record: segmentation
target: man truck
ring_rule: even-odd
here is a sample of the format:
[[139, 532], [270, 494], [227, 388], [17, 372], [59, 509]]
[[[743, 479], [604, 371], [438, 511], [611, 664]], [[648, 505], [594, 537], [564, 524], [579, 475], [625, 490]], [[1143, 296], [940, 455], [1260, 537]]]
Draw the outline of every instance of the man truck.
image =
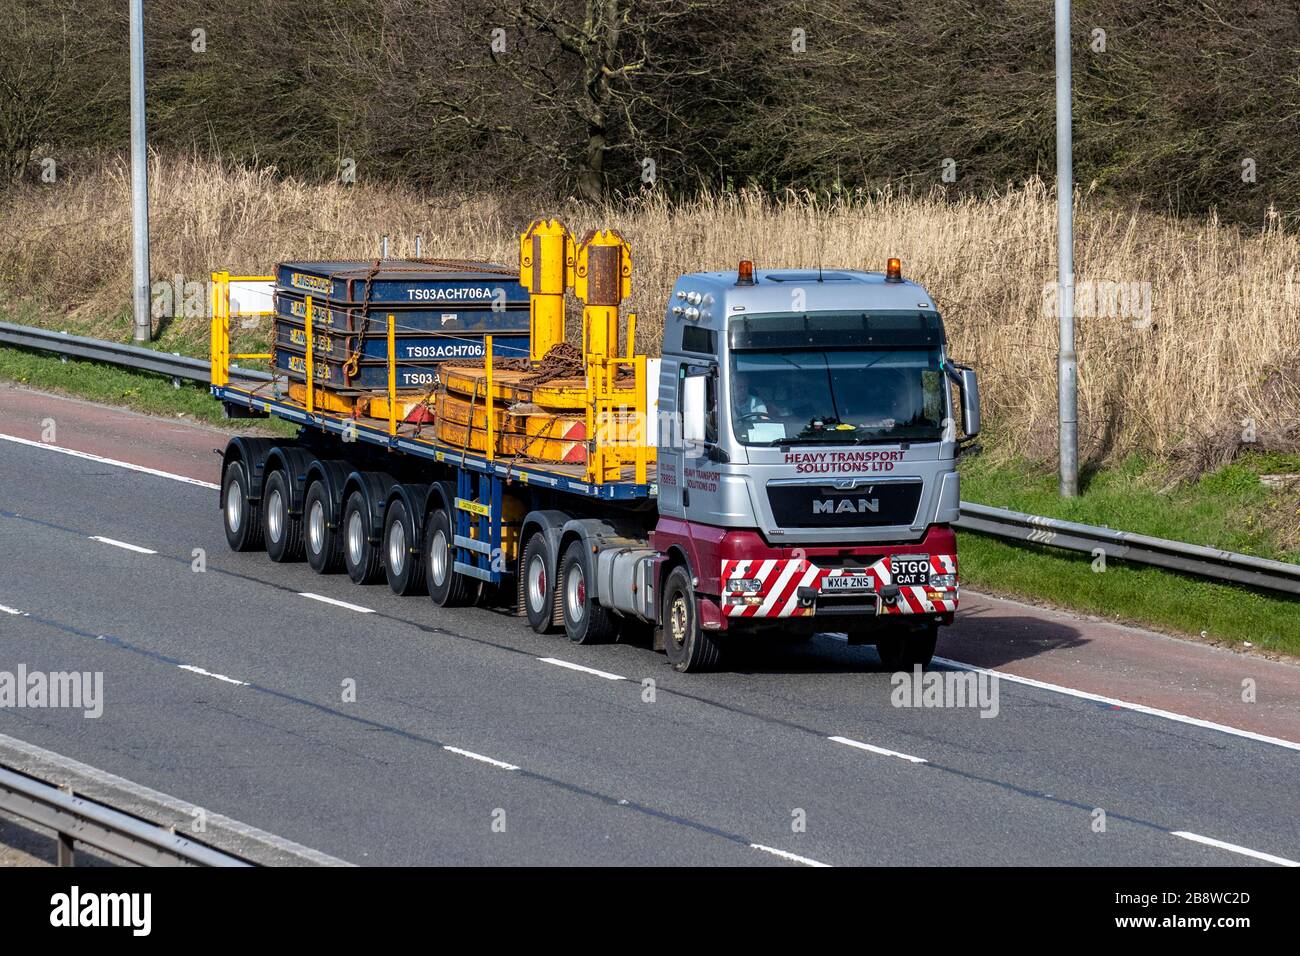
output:
[[[225, 447], [219, 505], [232, 549], [265, 549], [273, 561], [305, 559], [318, 572], [344, 571], [358, 584], [385, 581], [397, 595], [426, 593], [440, 608], [490, 600], [511, 605], [539, 633], [556, 630], [585, 645], [641, 630], [680, 672], [715, 668], [727, 647], [775, 635], [843, 632], [851, 643], [873, 644], [889, 670], [929, 664], [940, 626], [952, 623], [960, 594], [954, 523], [960, 501], [956, 460], [981, 427], [975, 372], [949, 359], [941, 315], [931, 296], [890, 259], [884, 272], [756, 267], [681, 275], [665, 305], [658, 361], [635, 352], [635, 315], [619, 316], [630, 289], [631, 251], [617, 231], [590, 232], [580, 244], [558, 221], [537, 221], [522, 235], [519, 271], [466, 259], [281, 264], [274, 278], [275, 341], [270, 384], [231, 381], [231, 293], [243, 278], [215, 275], [212, 392], [235, 417], [276, 416], [300, 426], [296, 440], [237, 436]], [[566, 325], [568, 291], [584, 302], [580, 335]]]

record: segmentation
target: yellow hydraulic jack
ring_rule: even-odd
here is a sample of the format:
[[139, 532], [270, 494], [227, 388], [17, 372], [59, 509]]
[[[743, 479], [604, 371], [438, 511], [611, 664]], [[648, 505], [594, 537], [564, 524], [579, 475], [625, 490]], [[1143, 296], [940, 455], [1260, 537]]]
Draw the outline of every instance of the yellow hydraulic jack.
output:
[[[583, 350], [588, 392], [587, 423], [588, 444], [587, 479], [597, 483], [620, 478], [624, 457], [631, 457], [638, 482], [645, 482], [647, 454], [644, 432], [646, 426], [642, 395], [645, 368], [643, 356], [635, 356], [635, 314], [629, 314], [626, 355], [618, 355], [620, 304], [631, 295], [632, 260], [630, 246], [615, 229], [587, 232], [576, 253], [574, 293], [583, 303]], [[632, 389], [618, 387], [618, 372], [621, 365], [630, 365], [634, 373]]]
[[574, 283], [575, 256], [573, 236], [560, 220], [534, 220], [520, 238], [520, 282], [530, 293], [530, 360], [535, 363], [540, 361], [553, 346], [563, 343], [565, 339], [565, 293]]

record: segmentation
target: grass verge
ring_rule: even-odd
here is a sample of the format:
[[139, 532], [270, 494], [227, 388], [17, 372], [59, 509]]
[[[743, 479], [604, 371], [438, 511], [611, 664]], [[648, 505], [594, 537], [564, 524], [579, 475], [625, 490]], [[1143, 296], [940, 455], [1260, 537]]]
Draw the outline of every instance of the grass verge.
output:
[[64, 361], [57, 356], [18, 349], [0, 347], [0, 379], [39, 389], [106, 404], [123, 406], [140, 412], [172, 418], [181, 417], [231, 430], [257, 430], [285, 436], [296, 434], [297, 427], [277, 419], [233, 422], [223, 417], [221, 404], [209, 394], [205, 385], [183, 381], [177, 388], [168, 377], [90, 362], [72, 360]]
[[[1300, 457], [1291, 455], [1248, 455], [1193, 482], [1173, 484], [1164, 465], [1139, 456], [1130, 457], [1114, 468], [1092, 472], [1079, 498], [1064, 501], [1056, 493], [1056, 473], [1042, 465], [1021, 460], [1000, 463], [979, 457], [962, 463], [962, 495], [965, 500], [1288, 561], [1300, 561], [1300, 488], [1270, 488], [1259, 476], [1300, 473]], [[1234, 646], [1249, 645], [1268, 652], [1300, 656], [1300, 600], [1112, 559], [1099, 566], [1089, 554], [1011, 542], [974, 533], [961, 533], [959, 548], [963, 583], [982, 591], [1049, 603], [1116, 621], [1132, 622]]]

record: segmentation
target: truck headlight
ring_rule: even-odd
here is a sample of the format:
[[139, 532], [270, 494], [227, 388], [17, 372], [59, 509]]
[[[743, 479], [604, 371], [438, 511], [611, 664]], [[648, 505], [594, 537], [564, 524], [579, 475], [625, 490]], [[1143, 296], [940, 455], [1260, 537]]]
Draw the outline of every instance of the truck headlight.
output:
[[953, 573], [945, 574], [931, 575], [929, 585], [934, 588], [954, 588], [958, 586], [957, 575]]
[[755, 592], [761, 590], [763, 583], [761, 579], [751, 578], [749, 579], [737, 578], [726, 579], [725, 583], [727, 592]]

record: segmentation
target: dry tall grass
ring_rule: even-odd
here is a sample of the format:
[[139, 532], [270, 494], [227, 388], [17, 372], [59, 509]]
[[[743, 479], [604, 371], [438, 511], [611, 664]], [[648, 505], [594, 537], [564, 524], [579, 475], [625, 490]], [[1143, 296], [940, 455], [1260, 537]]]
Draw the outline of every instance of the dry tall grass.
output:
[[[203, 278], [214, 268], [263, 273], [279, 260], [373, 256], [381, 233], [396, 236], [393, 255], [410, 255], [413, 236], [424, 234], [426, 256], [477, 256], [513, 263], [517, 231], [536, 214], [561, 214], [576, 232], [600, 224], [619, 228], [634, 245], [634, 306], [641, 316], [642, 347], [654, 352], [658, 320], [676, 274], [731, 266], [743, 256], [767, 265], [880, 268], [889, 254], [902, 257], [905, 273], [927, 287], [946, 315], [953, 354], [980, 369], [986, 410], [1002, 449], [1034, 456], [1050, 454], [1055, 445], [1056, 323], [1043, 289], [1055, 281], [1054, 197], [1037, 181], [985, 200], [951, 203], [938, 196], [858, 197], [830, 204], [792, 195], [777, 200], [749, 194], [729, 194], [676, 205], [654, 199], [611, 208], [530, 206], [525, 199], [413, 192], [398, 185], [309, 184], [197, 158], [153, 159], [153, 273]], [[1108, 316], [1104, 306], [1079, 319], [1081, 433], [1089, 459], [1110, 459], [1133, 451], [1189, 456], [1202, 465], [1231, 456], [1242, 447], [1300, 447], [1300, 238], [1279, 231], [1250, 235], [1209, 222], [1189, 223], [1141, 211], [1104, 208], [1085, 199], [1079, 203], [1076, 266], [1080, 282], [1149, 283], [1151, 311]], [[115, 162], [59, 185], [19, 189], [0, 205], [0, 288], [11, 298], [35, 303], [48, 321], [124, 338], [130, 278], [129, 175], [123, 163]], [[183, 320], [201, 341], [203, 319]]]

